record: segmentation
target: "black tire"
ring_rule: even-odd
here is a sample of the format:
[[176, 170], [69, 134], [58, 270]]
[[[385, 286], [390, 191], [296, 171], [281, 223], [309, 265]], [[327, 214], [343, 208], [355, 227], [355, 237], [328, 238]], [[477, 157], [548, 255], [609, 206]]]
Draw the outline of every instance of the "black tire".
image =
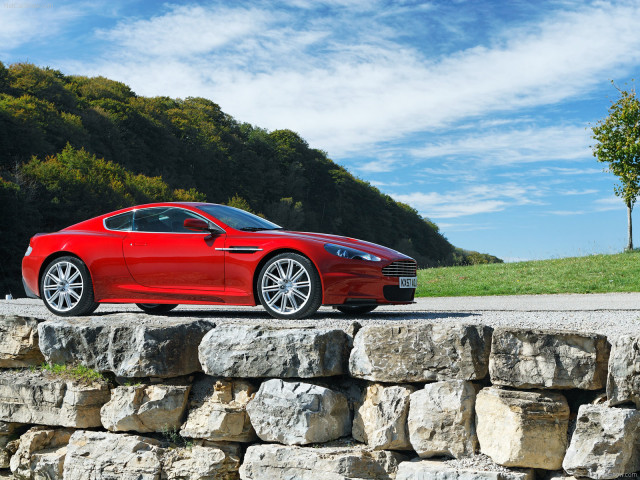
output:
[[89, 270], [84, 263], [76, 257], [64, 256], [55, 259], [48, 263], [43, 272], [40, 282], [40, 293], [46, 307], [54, 314], [66, 317], [87, 315], [95, 311], [98, 305], [94, 300], [93, 286]]
[[137, 306], [146, 313], [155, 315], [164, 313], [168, 312], [172, 310], [178, 306], [177, 304], [146, 304], [138, 303]]
[[318, 309], [322, 302], [322, 287], [319, 275], [315, 267], [309, 259], [299, 254], [287, 252], [274, 256], [263, 266], [258, 276], [256, 287], [260, 302], [265, 309], [272, 317], [286, 319], [301, 319], [313, 315]]
[[342, 306], [337, 306], [336, 309], [345, 314], [350, 315], [356, 315], [365, 314], [370, 312], [376, 309], [378, 307], [375, 305], [344, 305]]

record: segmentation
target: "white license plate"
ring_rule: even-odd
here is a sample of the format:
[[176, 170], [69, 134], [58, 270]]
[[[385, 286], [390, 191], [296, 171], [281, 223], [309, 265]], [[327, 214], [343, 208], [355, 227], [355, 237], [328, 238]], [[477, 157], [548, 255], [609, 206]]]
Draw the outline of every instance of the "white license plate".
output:
[[399, 288], [417, 288], [417, 277], [399, 277]]

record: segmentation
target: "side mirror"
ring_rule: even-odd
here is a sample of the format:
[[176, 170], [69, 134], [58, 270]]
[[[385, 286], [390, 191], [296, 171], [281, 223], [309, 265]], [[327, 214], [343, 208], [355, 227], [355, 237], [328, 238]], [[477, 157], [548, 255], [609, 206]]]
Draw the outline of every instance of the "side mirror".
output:
[[190, 218], [185, 219], [183, 224], [186, 229], [197, 231], [211, 231], [213, 230], [209, 224], [205, 220]]

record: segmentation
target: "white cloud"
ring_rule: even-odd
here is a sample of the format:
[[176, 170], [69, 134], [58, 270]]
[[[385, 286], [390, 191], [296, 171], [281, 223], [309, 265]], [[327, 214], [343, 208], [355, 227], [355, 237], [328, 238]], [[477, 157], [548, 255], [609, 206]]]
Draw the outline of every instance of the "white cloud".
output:
[[98, 30], [97, 35], [120, 46], [129, 56], [176, 57], [183, 57], [199, 54], [205, 54], [233, 42], [238, 42], [258, 31], [264, 31], [272, 20], [272, 16], [268, 11], [240, 7], [232, 8], [209, 8], [198, 5], [177, 5], [163, 15], [155, 16], [149, 19], [128, 20], [122, 21], [114, 28], [107, 30]]
[[599, 193], [599, 190], [593, 189], [568, 189], [570, 190], [562, 191], [559, 193], [562, 195], [571, 196], [590, 195], [594, 194]]
[[584, 210], [555, 210], [553, 211], [552, 211], [547, 212], [553, 215], [564, 216], [578, 215], [581, 215], [589, 213], [588, 211]]
[[[128, 82], [140, 95], [205, 96], [219, 102], [224, 110], [238, 119], [269, 128], [292, 128], [334, 157], [414, 132], [431, 130], [493, 112], [503, 112], [563, 101], [590, 90], [597, 83], [618, 73], [640, 58], [640, 32], [637, 27], [640, 8], [636, 3], [625, 4], [598, 2], [571, 12], [557, 13], [540, 23], [497, 34], [493, 41], [443, 58], [429, 59], [409, 44], [399, 44], [394, 35], [401, 35], [380, 19], [368, 15], [358, 16], [355, 7], [334, 18], [296, 18], [296, 12], [281, 10], [276, 14], [259, 1], [256, 8], [248, 10], [239, 7], [211, 9], [198, 6], [175, 6], [163, 15], [148, 20], [123, 23], [101, 34], [113, 41], [113, 53], [94, 65], [80, 68]], [[157, 55], [165, 48], [174, 60], [166, 64], [158, 61]], [[567, 149], [560, 150], [561, 159], [570, 154]]]
[[589, 137], [585, 130], [584, 126], [554, 126], [552, 127], [529, 127], [524, 129], [496, 131], [466, 136], [449, 141], [436, 142], [411, 151], [412, 155], [418, 158], [425, 159], [455, 156], [481, 163], [487, 166], [501, 166], [513, 164], [554, 160], [578, 160], [591, 155], [588, 146]]
[[93, 12], [95, 7], [80, 1], [70, 5], [63, 2], [34, 1], [28, 0], [13, 0], [0, 3], [0, 55], [30, 42], [42, 42], [57, 35], [67, 27], [69, 23]]
[[501, 185], [478, 185], [444, 193], [431, 192], [429, 193], [417, 192], [406, 194], [391, 194], [394, 199], [408, 204], [415, 208], [422, 214], [432, 218], [451, 218], [486, 213], [498, 212], [510, 207], [534, 204], [540, 204], [539, 198], [543, 193], [541, 189], [531, 186], [522, 186], [514, 184], [503, 184]]
[[625, 210], [626, 208], [624, 203], [622, 199], [618, 197], [608, 197], [599, 199], [594, 202], [595, 206], [596, 206], [595, 211], [601, 212], [617, 210]]
[[593, 168], [583, 168], [561, 167], [546, 167], [530, 170], [499, 173], [497, 175], [501, 177], [513, 178], [524, 177], [528, 177], [565, 176], [576, 177], [574, 176], [601, 174], [603, 173], [601, 169]]

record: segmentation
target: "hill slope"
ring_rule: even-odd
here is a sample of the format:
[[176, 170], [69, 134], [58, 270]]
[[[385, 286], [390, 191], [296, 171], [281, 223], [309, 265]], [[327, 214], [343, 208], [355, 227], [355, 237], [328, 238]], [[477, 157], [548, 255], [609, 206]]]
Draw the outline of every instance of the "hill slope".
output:
[[399, 203], [330, 160], [324, 152], [312, 148], [297, 134], [288, 130], [269, 131], [234, 120], [211, 101], [203, 98], [139, 97], [125, 84], [100, 77], [67, 76], [58, 71], [29, 64], [14, 64], [7, 68], [0, 62], [0, 200], [3, 206], [0, 216], [0, 263], [5, 266], [4, 281], [19, 291], [19, 262], [30, 235], [40, 231], [52, 231], [89, 217], [131, 204], [157, 200], [202, 200], [243, 205], [289, 228], [353, 236], [392, 247], [415, 257], [422, 267], [464, 262], [465, 254], [458, 251], [438, 232], [438, 228], [407, 205]]
[[419, 271], [417, 296], [475, 296], [574, 293], [578, 294], [618, 292], [640, 292], [640, 251], [636, 251], [610, 255], [602, 254], [578, 257], [512, 263], [436, 268]]

